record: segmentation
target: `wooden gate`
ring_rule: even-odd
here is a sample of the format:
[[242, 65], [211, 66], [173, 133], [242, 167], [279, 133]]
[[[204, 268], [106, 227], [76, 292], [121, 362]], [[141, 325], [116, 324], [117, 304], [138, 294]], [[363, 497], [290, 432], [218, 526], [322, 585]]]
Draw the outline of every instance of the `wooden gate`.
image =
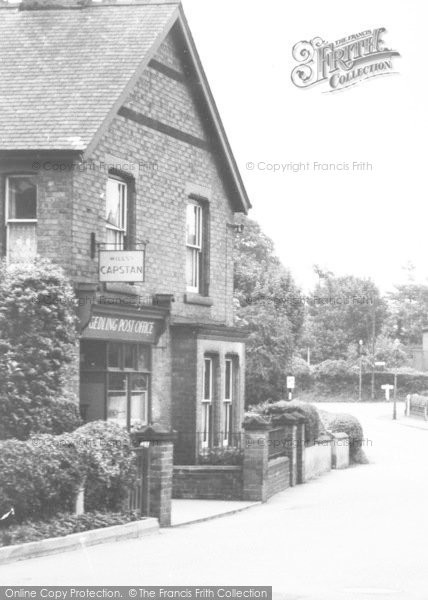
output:
[[143, 516], [149, 516], [150, 512], [150, 480], [149, 475], [150, 453], [150, 447], [139, 447], [134, 449], [136, 454], [137, 472], [135, 483], [133, 488], [130, 493], [129, 500], [129, 510], [138, 511]]

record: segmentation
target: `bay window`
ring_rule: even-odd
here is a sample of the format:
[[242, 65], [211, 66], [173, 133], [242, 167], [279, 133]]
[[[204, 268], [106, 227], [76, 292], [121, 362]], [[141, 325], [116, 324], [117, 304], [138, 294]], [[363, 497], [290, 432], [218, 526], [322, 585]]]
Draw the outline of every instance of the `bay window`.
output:
[[24, 174], [22, 175], [11, 175], [6, 178], [6, 193], [5, 214], [6, 236], [6, 255], [9, 261], [14, 262], [34, 258], [37, 252], [37, 237], [36, 233], [37, 221], [37, 187], [35, 175]]
[[213, 359], [205, 357], [204, 361], [203, 390], [201, 420], [201, 444], [203, 448], [208, 448], [211, 444], [212, 414], [213, 386]]
[[234, 388], [233, 382], [234, 378], [233, 365], [233, 360], [230, 358], [225, 360], [225, 386], [223, 402], [223, 416], [224, 420], [223, 431], [223, 445], [227, 446], [231, 445], [232, 429], [232, 411]]

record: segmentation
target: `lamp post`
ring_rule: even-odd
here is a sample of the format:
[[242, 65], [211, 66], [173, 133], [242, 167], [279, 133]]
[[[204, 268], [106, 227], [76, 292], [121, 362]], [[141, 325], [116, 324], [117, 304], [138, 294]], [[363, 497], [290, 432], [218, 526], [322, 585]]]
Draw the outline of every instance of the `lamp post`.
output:
[[398, 339], [395, 339], [394, 344], [394, 379], [393, 402], [393, 414], [392, 419], [395, 420], [397, 419], [397, 404], [396, 406], [397, 398], [397, 380], [398, 358], [398, 349], [400, 343]]
[[359, 363], [359, 402], [363, 401], [362, 400], [362, 362], [363, 344], [363, 340], [359, 340], [359, 354], [360, 358]]

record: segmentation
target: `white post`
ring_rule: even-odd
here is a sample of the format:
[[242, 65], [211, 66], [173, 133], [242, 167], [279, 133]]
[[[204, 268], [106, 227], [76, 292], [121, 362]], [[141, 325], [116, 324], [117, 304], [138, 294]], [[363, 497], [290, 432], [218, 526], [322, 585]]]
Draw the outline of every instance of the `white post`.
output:
[[78, 516], [84, 514], [85, 510], [84, 505], [84, 495], [85, 491], [84, 482], [82, 482], [77, 492], [77, 495], [75, 501], [75, 510], [74, 512], [76, 516]]

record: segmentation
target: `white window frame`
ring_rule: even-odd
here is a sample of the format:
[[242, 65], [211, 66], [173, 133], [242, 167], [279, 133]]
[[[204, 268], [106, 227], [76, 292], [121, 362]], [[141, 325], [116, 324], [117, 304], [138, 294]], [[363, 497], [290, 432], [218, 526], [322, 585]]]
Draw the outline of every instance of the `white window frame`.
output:
[[[224, 427], [223, 436], [223, 446], [230, 446], [230, 439], [232, 424], [232, 411], [234, 392], [234, 362], [232, 358], [226, 358], [225, 363], [225, 382], [223, 404]], [[227, 365], [230, 364], [229, 373], [229, 386], [228, 387], [227, 375]], [[229, 397], [227, 393], [227, 386], [229, 389]]]
[[[211, 410], [213, 395], [213, 359], [209, 357], [204, 357], [203, 368], [202, 404], [201, 409], [202, 409], [201, 420], [202, 427], [201, 432], [201, 444], [202, 448], [208, 448], [210, 444], [211, 430]], [[209, 397], [207, 398], [205, 394], [206, 384], [206, 367], [207, 361], [210, 365], [209, 374]]]
[[[200, 281], [203, 240], [203, 209], [200, 203], [189, 201], [186, 207], [186, 288], [188, 292], [200, 293], [201, 287], [201, 279]], [[196, 212], [196, 244], [188, 244], [188, 234], [187, 230], [188, 226], [188, 215], [189, 207], [193, 207]], [[190, 286], [187, 282], [187, 256], [190, 252], [192, 256], [192, 283]]]
[[[121, 178], [113, 175], [109, 175], [106, 187], [106, 200], [105, 205], [106, 217], [106, 229], [110, 232], [114, 232], [115, 242], [113, 243], [107, 242], [107, 250], [124, 250], [124, 245], [125, 237], [127, 234], [128, 212], [128, 183]], [[116, 226], [108, 222], [107, 217], [108, 198], [109, 188], [109, 182], [111, 181], [115, 182], [123, 190], [120, 199], [120, 206], [119, 210], [120, 222], [118, 226]], [[114, 244], [114, 248], [110, 247]]]
[[[20, 174], [19, 173], [15, 174], [6, 176], [5, 185], [5, 218], [6, 240], [6, 258], [8, 261], [10, 256], [9, 245], [9, 225], [14, 223], [19, 224], [32, 224], [36, 225], [39, 219], [23, 219], [9, 218], [9, 208], [10, 200], [9, 195], [10, 189], [9, 184], [10, 180], [15, 179], [30, 178], [34, 179], [34, 174], [24, 173]], [[38, 195], [38, 187], [36, 183], [36, 211], [37, 213]]]

